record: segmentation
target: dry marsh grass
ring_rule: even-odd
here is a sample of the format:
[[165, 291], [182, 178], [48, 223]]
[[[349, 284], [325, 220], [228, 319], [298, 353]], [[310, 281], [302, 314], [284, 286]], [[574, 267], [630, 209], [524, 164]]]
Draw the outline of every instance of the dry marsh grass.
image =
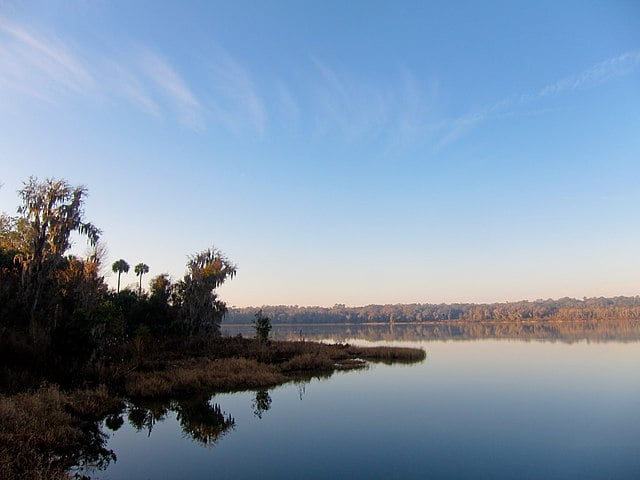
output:
[[289, 375], [303, 372], [316, 372], [365, 367], [366, 363], [357, 360], [392, 362], [415, 362], [425, 359], [425, 352], [419, 349], [388, 347], [355, 347], [345, 344], [332, 345], [313, 342], [297, 342], [285, 341], [259, 342], [251, 339], [231, 338], [193, 345], [198, 357], [182, 357], [179, 352], [173, 352], [168, 357], [158, 353], [127, 376], [124, 387], [125, 394], [135, 397], [162, 397], [206, 391], [213, 392], [268, 387], [283, 383], [291, 379]]
[[248, 359], [240, 358], [214, 359], [199, 359], [175, 364], [161, 370], [146, 372], [135, 372], [130, 375], [125, 384], [125, 390], [128, 395], [136, 397], [143, 397], [166, 396], [204, 391], [224, 391], [273, 386], [285, 382], [286, 378], [276, 367]]
[[75, 415], [84, 420], [97, 420], [102, 418], [109, 413], [117, 411], [121, 409], [123, 405], [122, 400], [111, 393], [103, 384], [95, 389], [85, 389], [75, 390], [67, 395], [68, 401], [68, 407]]
[[108, 394], [106, 388], [101, 387], [96, 390], [82, 390], [69, 394], [62, 393], [56, 386], [47, 386], [30, 393], [23, 393], [11, 396], [0, 396], [0, 479], [68, 479], [68, 469], [80, 461], [99, 462], [103, 460], [109, 461], [113, 453], [104, 449], [102, 442], [103, 438], [97, 427], [88, 429], [88, 420], [96, 419], [102, 415], [120, 408], [121, 402]]
[[41, 390], [35, 394], [21, 394], [10, 397], [0, 397], [0, 478], [6, 479], [19, 478], [48, 479], [66, 479], [66, 468], [59, 460], [61, 453], [66, 449], [73, 447], [80, 437], [79, 432], [73, 428], [71, 415], [65, 411], [66, 399], [56, 388], [50, 387]]
[[335, 368], [335, 362], [330, 357], [323, 353], [302, 353], [295, 356], [279, 365], [280, 369], [284, 372], [301, 371], [331, 370]]
[[426, 354], [424, 350], [417, 348], [395, 347], [379, 346], [381, 347], [358, 347], [347, 344], [326, 344], [322, 343], [301, 341], [297, 342], [287, 341], [271, 342], [272, 357], [291, 358], [301, 355], [308, 355], [329, 358], [335, 362], [350, 360], [356, 358], [365, 359], [371, 361], [396, 362], [418, 362], [426, 359]]

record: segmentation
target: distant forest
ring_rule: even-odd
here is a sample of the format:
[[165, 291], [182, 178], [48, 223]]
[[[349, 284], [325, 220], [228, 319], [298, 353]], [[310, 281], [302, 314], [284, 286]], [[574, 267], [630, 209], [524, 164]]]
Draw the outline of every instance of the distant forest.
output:
[[[416, 304], [374, 305], [350, 307], [340, 304], [329, 307], [267, 306], [261, 307], [263, 313], [271, 318], [273, 324], [313, 324], [346, 323], [352, 324], [381, 323], [440, 322], [453, 321], [486, 322], [549, 321], [598, 321], [621, 320], [640, 320], [640, 296], [633, 297], [593, 298], [576, 299], [569, 298], [484, 304]], [[223, 322], [229, 324], [249, 324], [253, 320], [257, 309], [253, 307], [230, 308]]]

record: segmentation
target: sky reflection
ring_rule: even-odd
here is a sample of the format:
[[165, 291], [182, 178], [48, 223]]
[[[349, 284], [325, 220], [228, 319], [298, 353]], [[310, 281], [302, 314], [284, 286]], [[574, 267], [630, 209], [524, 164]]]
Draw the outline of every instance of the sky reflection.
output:
[[185, 437], [173, 413], [156, 425], [150, 437], [126, 424], [114, 434], [109, 445], [118, 453], [118, 461], [99, 477], [112, 479], [137, 478], [328, 478], [639, 478], [640, 462], [637, 455], [640, 432], [640, 343], [554, 343], [484, 340], [472, 342], [410, 342], [428, 350], [427, 361], [417, 365], [374, 365], [367, 371], [340, 373], [326, 380], [313, 380], [304, 386], [288, 384], [269, 391], [269, 408], [256, 415], [256, 392], [216, 395], [212, 401], [235, 419], [235, 428], [211, 448], [204, 448]]

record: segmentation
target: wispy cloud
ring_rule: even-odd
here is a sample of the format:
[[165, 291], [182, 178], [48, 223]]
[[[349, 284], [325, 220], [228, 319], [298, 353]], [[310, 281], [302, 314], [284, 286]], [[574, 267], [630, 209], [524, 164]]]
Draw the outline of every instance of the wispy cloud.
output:
[[154, 116], [161, 116], [161, 108], [152, 97], [143, 81], [136, 74], [114, 61], [110, 61], [108, 69], [112, 75], [110, 79], [115, 91], [120, 93], [126, 99], [145, 112]]
[[141, 65], [149, 80], [157, 86], [166, 96], [177, 111], [182, 122], [192, 127], [199, 128], [203, 128], [202, 108], [201, 104], [180, 74], [171, 66], [167, 60], [156, 53], [146, 49], [141, 55]]
[[118, 39], [105, 39], [91, 44], [74, 42], [72, 37], [0, 17], [0, 92], [3, 101], [0, 108], [25, 96], [53, 104], [60, 104], [70, 98], [107, 99], [128, 104], [151, 116], [173, 119], [197, 131], [215, 127], [234, 134], [263, 138], [270, 129], [269, 123], [277, 119], [281, 130], [303, 132], [309, 136], [339, 138], [348, 142], [374, 142], [388, 153], [427, 146], [437, 150], [451, 144], [482, 123], [500, 117], [521, 115], [547, 108], [552, 98], [593, 87], [617, 77], [635, 72], [640, 68], [640, 50], [633, 50], [595, 64], [584, 70], [533, 90], [504, 98], [482, 108], [473, 109], [456, 117], [447, 117], [438, 108], [440, 104], [438, 81], [417, 76], [410, 68], [398, 68], [375, 78], [311, 57], [305, 69], [294, 78], [282, 74], [270, 81], [266, 78], [256, 81], [249, 67], [225, 49], [208, 41], [179, 59], [145, 46], [134, 46]]
[[228, 51], [218, 46], [211, 49], [212, 53], [205, 60], [209, 69], [213, 90], [213, 94], [211, 98], [211, 110], [214, 120], [237, 134], [244, 130], [246, 126], [250, 126], [259, 137], [263, 137], [266, 131], [267, 119], [267, 111], [248, 70], [234, 57]]
[[123, 46], [115, 39], [113, 44], [93, 45], [92, 49], [72, 47], [72, 43], [40, 29], [21, 25], [0, 17], [0, 88], [7, 93], [6, 98], [10, 98], [9, 93], [17, 93], [51, 103], [60, 103], [64, 96], [112, 98], [126, 101], [146, 113], [158, 117], [174, 116], [183, 124], [197, 130], [206, 129], [207, 120], [239, 135], [249, 128], [260, 137], [264, 136], [267, 126], [267, 110], [248, 69], [227, 51], [219, 47], [210, 49], [210, 54], [191, 71], [193, 80], [195, 74], [200, 88], [198, 95], [172, 60], [161, 53], [144, 46], [133, 44]]
[[5, 90], [6, 98], [10, 98], [10, 93], [17, 93], [53, 104], [61, 102], [64, 97], [123, 98], [146, 113], [156, 116], [163, 115], [162, 103], [175, 111], [182, 123], [195, 128], [203, 128], [201, 105], [178, 72], [170, 66], [169, 62], [156, 53], [146, 49], [138, 57], [110, 58], [99, 51], [85, 51], [54, 34], [36, 28], [23, 26], [0, 17], [0, 89]]
[[550, 96], [569, 91], [591, 87], [608, 79], [630, 73], [640, 66], [640, 50], [636, 50], [628, 52], [607, 60], [597, 63], [579, 74], [566, 77], [541, 89], [537, 96], [542, 97]]
[[393, 92], [374, 84], [358, 78], [344, 71], [340, 71], [330, 66], [317, 58], [313, 58], [312, 62], [317, 73], [315, 79], [311, 82], [312, 88], [310, 103], [314, 116], [316, 135], [333, 135], [337, 133], [352, 140], [363, 138], [370, 138], [379, 134], [388, 123], [393, 100]]
[[438, 83], [434, 80], [427, 82], [420, 82], [413, 72], [406, 67], [401, 69], [401, 78], [397, 92], [396, 109], [389, 131], [391, 132], [389, 144], [391, 151], [402, 150], [427, 143], [431, 140], [438, 127], [439, 118], [437, 110], [438, 90]]
[[77, 55], [73, 54], [70, 48], [55, 35], [36, 33], [6, 20], [0, 17], [0, 32], [2, 55], [4, 60], [0, 66], [0, 77], [5, 85], [16, 87], [24, 92], [38, 93], [34, 96], [52, 101], [55, 94], [62, 90], [68, 93], [85, 94], [95, 86], [94, 78]]
[[401, 67], [395, 72], [391, 72], [384, 81], [374, 81], [331, 66], [319, 59], [313, 57], [312, 62], [317, 73], [313, 81], [310, 101], [315, 119], [315, 136], [339, 135], [350, 141], [375, 141], [382, 151], [392, 155], [402, 150], [414, 149], [431, 141], [438, 127], [438, 82], [433, 78], [426, 80], [418, 78], [409, 68]]
[[480, 123], [493, 118], [513, 115], [516, 109], [532, 105], [546, 98], [581, 90], [593, 87], [612, 78], [632, 73], [640, 67], [640, 50], [633, 50], [597, 63], [579, 73], [567, 76], [553, 83], [549, 84], [534, 92], [525, 92], [518, 95], [507, 97], [483, 108], [469, 112], [457, 118], [443, 123], [443, 132], [442, 136], [435, 146], [436, 150], [440, 149], [453, 142]]

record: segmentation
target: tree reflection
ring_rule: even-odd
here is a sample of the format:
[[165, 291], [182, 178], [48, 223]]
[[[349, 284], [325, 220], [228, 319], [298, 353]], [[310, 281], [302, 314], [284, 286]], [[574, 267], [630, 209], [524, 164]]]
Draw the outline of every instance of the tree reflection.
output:
[[128, 414], [128, 422], [138, 431], [147, 430], [149, 437], [156, 422], [165, 420], [170, 407], [168, 403], [160, 401], [147, 401], [145, 402], [139, 402], [129, 407]]
[[176, 401], [173, 409], [177, 414], [177, 418], [182, 428], [184, 433], [204, 446], [213, 446], [221, 437], [235, 426], [235, 419], [229, 414], [224, 413], [218, 404], [211, 404], [209, 396], [203, 395], [186, 400]]
[[124, 417], [120, 414], [113, 414], [106, 417], [104, 421], [105, 426], [110, 430], [114, 432], [120, 429], [124, 423]]
[[[93, 421], [85, 424], [82, 429], [82, 440], [80, 448], [76, 448], [72, 452], [66, 453], [60, 456], [59, 461], [60, 465], [67, 465], [69, 469], [73, 466], [73, 470], [90, 472], [98, 470], [104, 470], [111, 462], [116, 460], [116, 456], [114, 452], [106, 447], [107, 441], [109, 437], [101, 430], [98, 422]], [[89, 478], [79, 474], [75, 478]]]
[[[149, 437], [156, 423], [164, 421], [170, 412], [174, 412], [184, 434], [201, 444], [205, 446], [212, 446], [227, 432], [235, 427], [235, 420], [231, 415], [224, 412], [218, 404], [211, 404], [210, 396], [205, 394], [181, 399], [169, 399], [162, 401], [155, 400], [151, 401], [136, 400], [129, 404], [126, 412], [127, 420], [138, 431], [147, 431]], [[124, 421], [121, 416], [105, 418], [105, 426], [114, 431], [118, 429]]]
[[[301, 331], [307, 340], [317, 341], [329, 338], [334, 342], [346, 343], [356, 338], [373, 342], [390, 341], [476, 340], [481, 339], [512, 339], [572, 343], [586, 340], [592, 342], [640, 342], [640, 320], [620, 320], [612, 319], [608, 321], [555, 321], [551, 320], [507, 321], [449, 321], [422, 323], [385, 323], [366, 325], [319, 325], [307, 324], [300, 326], [274, 325], [273, 332], [275, 338], [294, 341], [300, 339]], [[240, 325], [226, 325], [226, 333], [244, 332], [248, 327]]]
[[[212, 402], [213, 396], [206, 394], [172, 399], [156, 400], [133, 399], [129, 401], [124, 411], [117, 414], [109, 415], [103, 419], [104, 426], [112, 431], [118, 430], [123, 425], [125, 417], [131, 426], [138, 431], [145, 431], [150, 436], [156, 424], [165, 420], [173, 413], [185, 436], [194, 440], [205, 447], [213, 446], [226, 434], [235, 428], [236, 420], [232, 415], [222, 410], [219, 404]], [[252, 406], [253, 415], [261, 420], [265, 413], [271, 409], [272, 399], [268, 390], [257, 390], [254, 395]], [[323, 380], [331, 377], [333, 372], [319, 374], [300, 374], [293, 382], [296, 386], [301, 400], [305, 393], [307, 384], [313, 380]]]
[[272, 399], [267, 391], [262, 390], [256, 392], [254, 402], [252, 403], [254, 416], [259, 417], [257, 418], [262, 419], [263, 414], [271, 408]]

